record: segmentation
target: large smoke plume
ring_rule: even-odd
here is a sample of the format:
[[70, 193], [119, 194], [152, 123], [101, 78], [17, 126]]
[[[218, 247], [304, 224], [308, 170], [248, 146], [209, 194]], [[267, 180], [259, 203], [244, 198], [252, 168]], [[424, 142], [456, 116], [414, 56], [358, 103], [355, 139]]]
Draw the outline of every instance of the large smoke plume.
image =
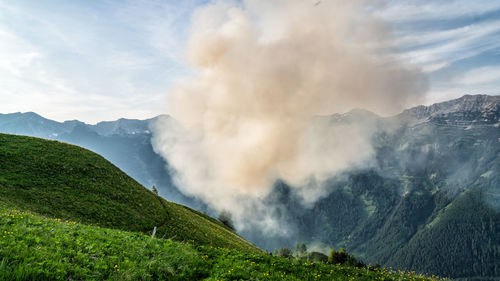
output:
[[[257, 202], [267, 195], [273, 184], [279, 179], [289, 184], [309, 205], [328, 192], [323, 186], [325, 180], [345, 170], [370, 163], [372, 151], [369, 139], [371, 132], [362, 126], [347, 125], [330, 129], [327, 122], [312, 122], [315, 116], [345, 112], [354, 108], [363, 108], [385, 115], [394, 113], [419, 101], [427, 89], [426, 80], [419, 70], [396, 59], [387, 47], [391, 41], [391, 32], [387, 24], [371, 15], [373, 1], [250, 0], [242, 2], [217, 2], [198, 8], [192, 19], [192, 29], [187, 48], [187, 56], [194, 71], [193, 76], [176, 84], [168, 95], [168, 111], [176, 121], [168, 120], [157, 123], [154, 141], [155, 149], [167, 159], [176, 177], [177, 185], [186, 193], [200, 198], [217, 210], [229, 209], [238, 222], [251, 207], [251, 213], [267, 210]], [[265, 226], [271, 225], [270, 218], [264, 217], [260, 222]]]

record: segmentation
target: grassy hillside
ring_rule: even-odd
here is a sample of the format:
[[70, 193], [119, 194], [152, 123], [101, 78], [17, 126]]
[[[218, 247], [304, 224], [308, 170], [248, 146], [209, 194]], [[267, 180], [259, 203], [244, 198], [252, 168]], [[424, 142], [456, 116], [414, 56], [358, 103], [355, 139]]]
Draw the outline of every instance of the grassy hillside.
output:
[[0, 280], [187, 280], [372, 280], [437, 280], [402, 272], [391, 272], [385, 269], [375, 270], [361, 269], [338, 265], [330, 265], [276, 257], [270, 255], [206, 246], [195, 246], [189, 243], [176, 242], [169, 239], [154, 239], [136, 232], [131, 232], [86, 225], [70, 221], [48, 218], [33, 213], [13, 210], [0, 204]]
[[[217, 220], [181, 205], [172, 203], [162, 199], [143, 187], [98, 155], [76, 146], [34, 138], [0, 134], [0, 280], [235, 280], [376, 280], [427, 280], [425, 278], [406, 273], [363, 269], [275, 257], [264, 253], [220, 224]], [[154, 239], [148, 236], [154, 226], [159, 226], [157, 237], [170, 239]]]
[[0, 134], [0, 204], [13, 208], [34, 212], [55, 218], [64, 219], [105, 227], [138, 232], [151, 233], [155, 225], [159, 227], [157, 236], [182, 241], [189, 241], [194, 244], [224, 247], [256, 252], [260, 250], [226, 228], [219, 222], [205, 215], [180, 205], [166, 201], [149, 191], [99, 155], [79, 147], [58, 142], [29, 137]]

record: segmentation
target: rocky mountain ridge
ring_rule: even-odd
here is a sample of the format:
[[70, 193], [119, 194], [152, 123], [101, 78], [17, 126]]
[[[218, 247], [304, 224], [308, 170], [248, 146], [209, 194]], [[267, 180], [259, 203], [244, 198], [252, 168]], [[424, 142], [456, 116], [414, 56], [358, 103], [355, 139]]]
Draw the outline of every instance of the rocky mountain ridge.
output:
[[500, 96], [476, 95], [466, 95], [461, 98], [431, 105], [429, 106], [418, 106], [404, 111], [395, 117], [405, 119], [414, 123], [419, 123], [427, 121], [433, 121], [444, 122], [448, 124], [462, 125], [493, 124], [500, 124], [500, 120], [498, 114], [500, 110]]

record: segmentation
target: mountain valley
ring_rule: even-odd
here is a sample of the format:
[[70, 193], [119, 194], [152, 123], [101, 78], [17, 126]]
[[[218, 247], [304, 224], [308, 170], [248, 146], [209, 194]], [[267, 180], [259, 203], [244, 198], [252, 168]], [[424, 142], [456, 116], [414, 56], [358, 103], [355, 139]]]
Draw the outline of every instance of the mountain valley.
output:
[[[287, 222], [291, 231], [288, 236], [269, 237], [257, 229], [245, 228], [240, 234], [263, 249], [272, 249], [286, 246], [292, 248], [298, 242], [320, 248], [345, 248], [368, 263], [380, 263], [387, 266], [420, 272], [428, 272], [465, 280], [494, 280], [500, 276], [500, 174], [500, 96], [475, 95], [428, 106], [418, 106], [391, 117], [380, 117], [363, 110], [356, 110], [343, 114], [319, 117], [317, 122], [327, 122], [331, 127], [353, 124], [363, 124], [374, 129], [371, 138], [375, 159], [365, 166], [346, 171], [328, 181], [328, 192], [312, 206], [306, 206], [285, 182], [276, 182], [272, 192], [265, 200], [277, 210], [281, 219]], [[58, 140], [82, 146], [100, 154], [145, 186], [155, 185], [164, 198], [215, 215], [202, 201], [183, 194], [173, 183], [168, 167], [168, 159], [164, 159], [154, 151], [151, 141], [154, 132], [150, 126], [159, 118], [171, 118], [162, 116], [147, 120], [120, 120], [89, 125], [78, 121], [54, 122], [33, 113], [0, 114], [0, 132], [33, 136]]]

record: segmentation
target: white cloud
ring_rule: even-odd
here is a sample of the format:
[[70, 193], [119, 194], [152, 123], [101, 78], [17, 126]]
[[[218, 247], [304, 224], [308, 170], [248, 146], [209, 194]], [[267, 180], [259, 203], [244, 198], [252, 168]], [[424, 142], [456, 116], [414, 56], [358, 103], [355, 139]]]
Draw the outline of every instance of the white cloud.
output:
[[444, 81], [437, 81], [432, 87], [428, 95], [428, 104], [439, 102], [459, 97], [468, 94], [477, 94], [500, 95], [500, 65], [492, 65], [490, 66], [486, 66], [474, 68], [464, 72], [460, 73], [449, 79]]
[[400, 55], [412, 62], [421, 65], [430, 71], [434, 71], [460, 60], [475, 56], [487, 51], [500, 47], [500, 41], [498, 37], [500, 33], [500, 21], [495, 20], [453, 29], [441, 31], [423, 33], [415, 32], [415, 34], [402, 37], [398, 42], [402, 47], [407, 47], [410, 45], [420, 45]]
[[42, 56], [37, 49], [33, 45], [5, 29], [0, 26], [0, 69], [11, 73], [18, 76], [30, 65], [32, 64], [34, 60], [38, 59]]
[[465, 73], [454, 79], [454, 82], [460, 85], [469, 86], [475, 86], [479, 85], [492, 84], [500, 86], [500, 66], [486, 66], [484, 67], [476, 68], [468, 71]]
[[378, 15], [392, 22], [402, 23], [403, 22], [419, 21], [442, 20], [447, 20], [465, 17], [476, 16], [484, 14], [491, 11], [500, 9], [500, 1], [482, 0], [478, 1], [462, 0], [448, 0], [444, 1], [426, 0], [393, 0], [391, 1], [385, 1], [384, 7], [378, 11]]
[[188, 28], [190, 10], [201, 1], [158, 1], [102, 2], [66, 2], [56, 5], [41, 5], [37, 2], [22, 1], [8, 2], [0, 1], [0, 112], [35, 111], [43, 115], [60, 121], [77, 118], [89, 122], [114, 119], [123, 117], [147, 118], [164, 112], [164, 97], [172, 80], [186, 73], [183, 63], [183, 30]]
[[189, 22], [191, 14], [196, 7], [203, 2], [199, 0], [169, 1], [145, 1], [129, 0], [127, 4], [119, 9], [118, 14], [119, 18], [130, 26], [139, 30], [144, 34], [145, 39], [148, 43], [159, 55], [180, 63], [184, 63], [184, 42], [189, 26]]
[[421, 66], [424, 71], [430, 73], [451, 66], [458, 61], [474, 57], [487, 51], [491, 51], [500, 48], [500, 42], [498, 38], [500, 34], [500, 21], [496, 18], [485, 16], [494, 12], [500, 12], [500, 2], [484, 0], [477, 1], [459, 0], [442, 1], [426, 0], [382, 0], [383, 5], [375, 13], [392, 24], [397, 40], [389, 43], [389, 47], [400, 51], [398, 55], [411, 62]]
[[500, 53], [500, 19], [491, 17], [491, 12], [500, 12], [500, 2], [484, 0], [479, 1], [457, 0], [444, 1], [424, 0], [400, 0], [396, 1], [388, 0], [382, 8], [377, 11], [378, 15], [392, 23], [397, 40], [389, 46], [401, 51], [395, 55], [420, 66], [431, 77], [431, 87], [426, 99], [428, 104], [460, 97], [466, 94], [483, 94], [496, 95], [500, 94], [500, 65], [483, 66], [487, 64], [494, 64], [496, 60], [489, 61], [483, 57], [487, 53]]

